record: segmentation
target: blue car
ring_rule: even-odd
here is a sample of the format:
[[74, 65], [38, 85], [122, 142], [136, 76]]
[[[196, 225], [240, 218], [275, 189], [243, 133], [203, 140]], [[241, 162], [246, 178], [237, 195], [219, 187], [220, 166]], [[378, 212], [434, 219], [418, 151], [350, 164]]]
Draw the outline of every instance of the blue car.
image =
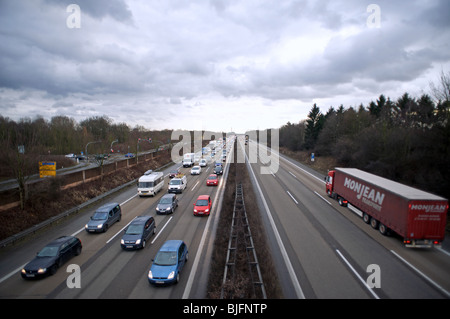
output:
[[158, 252], [148, 273], [148, 279], [151, 284], [158, 285], [170, 284], [179, 282], [179, 274], [188, 259], [188, 249], [186, 244], [181, 240], [168, 240], [163, 245]]

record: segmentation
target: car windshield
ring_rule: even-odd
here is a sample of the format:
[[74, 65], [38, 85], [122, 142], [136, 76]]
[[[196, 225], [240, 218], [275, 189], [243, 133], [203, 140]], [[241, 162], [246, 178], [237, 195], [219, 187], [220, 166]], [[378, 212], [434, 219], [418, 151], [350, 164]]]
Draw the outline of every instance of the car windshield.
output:
[[163, 266], [175, 265], [177, 262], [177, 252], [159, 251], [154, 260], [154, 264], [158, 265]]
[[181, 184], [181, 180], [177, 179], [176, 180], [172, 180], [170, 181], [170, 185], [180, 185]]
[[193, 167], [192, 170], [198, 170], [200, 168], [198, 167]]
[[57, 255], [59, 248], [58, 246], [46, 246], [36, 255], [39, 257], [53, 257], [57, 256]]
[[108, 213], [106, 212], [95, 212], [93, 216], [92, 217], [93, 220], [103, 220], [107, 219]]
[[143, 229], [143, 225], [141, 224], [132, 224], [127, 228], [126, 233], [126, 234], [131, 235], [137, 235], [141, 234]]
[[208, 179], [211, 180], [215, 180], [216, 178], [216, 176], [209, 176]]
[[196, 205], [197, 206], [207, 206], [208, 204], [208, 200], [204, 199], [199, 199], [201, 200], [197, 200]]
[[165, 197], [161, 198], [161, 199], [159, 203], [162, 204], [170, 204], [172, 201], [172, 199], [168, 197]]

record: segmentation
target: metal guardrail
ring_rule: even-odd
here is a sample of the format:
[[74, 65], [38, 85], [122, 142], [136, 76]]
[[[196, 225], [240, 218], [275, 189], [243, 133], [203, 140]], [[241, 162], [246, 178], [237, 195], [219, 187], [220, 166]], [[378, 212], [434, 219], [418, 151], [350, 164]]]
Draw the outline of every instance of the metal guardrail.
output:
[[[227, 254], [221, 292], [221, 299], [243, 298], [244, 296], [234, 294], [243, 294], [236, 287], [243, 284], [242, 278], [236, 275], [239, 267], [243, 268], [245, 262], [247, 266], [249, 285], [246, 286], [251, 290], [246, 292], [251, 298], [262, 299], [267, 299], [264, 285], [249, 225], [246, 212], [242, 184], [239, 183], [236, 187], [235, 199]], [[243, 261], [239, 258], [245, 251], [246, 261]]]

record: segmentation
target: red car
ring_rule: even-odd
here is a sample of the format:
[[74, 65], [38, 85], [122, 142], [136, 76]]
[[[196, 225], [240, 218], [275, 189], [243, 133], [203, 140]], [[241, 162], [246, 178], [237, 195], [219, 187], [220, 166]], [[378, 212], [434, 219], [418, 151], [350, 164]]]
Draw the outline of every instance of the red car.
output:
[[210, 174], [207, 179], [206, 184], [207, 186], [214, 185], [212, 186], [217, 186], [218, 184], [218, 176], [215, 174]]
[[200, 195], [194, 204], [193, 214], [196, 216], [201, 215], [205, 215], [209, 216], [210, 214], [212, 204], [211, 199], [209, 195]]

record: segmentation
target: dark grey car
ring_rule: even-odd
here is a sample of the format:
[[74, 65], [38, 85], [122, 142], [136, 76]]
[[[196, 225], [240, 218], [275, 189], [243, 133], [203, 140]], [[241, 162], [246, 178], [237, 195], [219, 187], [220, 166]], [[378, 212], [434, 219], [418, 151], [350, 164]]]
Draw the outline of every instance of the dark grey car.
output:
[[156, 232], [156, 226], [154, 218], [151, 216], [139, 216], [134, 219], [126, 229], [123, 236], [121, 240], [121, 247], [126, 250], [132, 250], [142, 248], [144, 248], [148, 239]]
[[169, 193], [171, 194], [165, 194], [160, 200], [156, 208], [156, 213], [159, 214], [166, 214], [173, 213], [176, 208], [177, 206], [178, 208], [178, 200], [176, 194], [175, 194]]
[[104, 205], [96, 210], [94, 214], [89, 221], [85, 226], [85, 230], [88, 232], [106, 232], [111, 225], [121, 220], [121, 206], [117, 203], [110, 203], [105, 205]]

